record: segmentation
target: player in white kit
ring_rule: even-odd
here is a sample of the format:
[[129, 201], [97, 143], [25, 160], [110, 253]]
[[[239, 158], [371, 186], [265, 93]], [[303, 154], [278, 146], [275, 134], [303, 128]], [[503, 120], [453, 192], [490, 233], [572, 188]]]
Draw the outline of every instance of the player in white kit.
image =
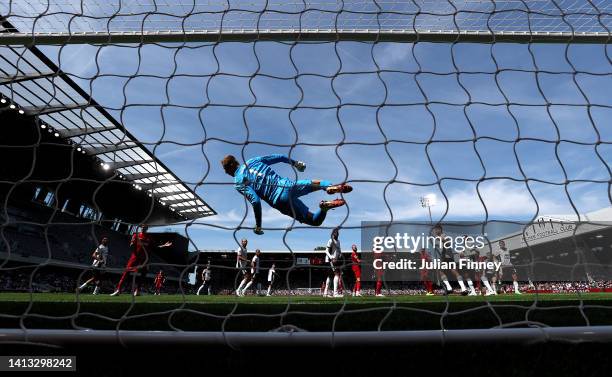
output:
[[106, 266], [108, 255], [108, 241], [109, 241], [107, 237], [103, 237], [99, 245], [92, 254], [93, 261], [92, 264], [92, 277], [85, 282], [80, 286], [77, 289], [79, 292], [93, 282], [95, 286], [93, 293], [96, 296], [99, 292], [99, 286], [101, 277], [103, 270]]
[[202, 285], [198, 288], [197, 295], [200, 295], [200, 292], [204, 289], [207, 295], [211, 295], [211, 289], [212, 273], [210, 264], [210, 260], [207, 265], [201, 274], [202, 281]]
[[257, 287], [256, 294], [258, 295], [261, 287], [259, 281], [258, 283], [260, 272], [260, 255], [261, 253], [259, 249], [256, 249], [255, 255], [253, 257], [251, 261], [251, 265], [250, 274], [251, 277], [249, 281], [243, 289], [240, 296], [245, 296], [246, 292], [251, 286], [252, 284], [256, 283]]
[[506, 245], [504, 240], [500, 240], [498, 243], [499, 249], [495, 254], [496, 259], [502, 263], [497, 275], [500, 284], [503, 282], [504, 272], [510, 272], [513, 280], [513, 285], [514, 293], [519, 295], [522, 294], [519, 289], [518, 278], [516, 270], [512, 264], [510, 256], [510, 252]]
[[[447, 235], [443, 232], [443, 228], [441, 224], [436, 224], [431, 231], [431, 235], [435, 237], [434, 246], [441, 262], [449, 263], [454, 262], [456, 263], [459, 256], [459, 254], [454, 252], [453, 248], [448, 246], [446, 240], [448, 239]], [[453, 289], [448, 279], [449, 276], [454, 276], [460, 287], [462, 295], [467, 295], [468, 291], [466, 287], [461, 274], [454, 268], [449, 269], [438, 269], [438, 275], [444, 286], [444, 290], [445, 294], [449, 294], [453, 293]]]
[[326, 297], [328, 292], [331, 279], [333, 279], [333, 297], [344, 297], [338, 292], [338, 288], [341, 277], [342, 254], [339, 239], [339, 231], [337, 227], [331, 232], [331, 237], [325, 250], [326, 256], [324, 261], [330, 265], [329, 276], [326, 278], [323, 296]]
[[[468, 295], [471, 296], [478, 296], [475, 290], [473, 281], [476, 277], [477, 272], [473, 270], [463, 270], [463, 277], [465, 282], [466, 280], [469, 292]], [[476, 262], [479, 254], [475, 248], [467, 248], [458, 256], [461, 258], [465, 258], [471, 261]], [[467, 235], [463, 235], [464, 244], [465, 246], [465, 241], [468, 237]]]
[[271, 268], [268, 271], [267, 282], [268, 280], [268, 287], [266, 296], [271, 296], [271, 292], [274, 282], [275, 278], [276, 280], [277, 274], [275, 268], [275, 264], [272, 264]]
[[247, 249], [248, 241], [242, 238], [240, 247], [236, 251], [237, 255], [236, 260], [236, 268], [240, 270], [243, 276], [241, 282], [236, 291], [236, 295], [240, 297], [243, 288], [250, 280], [250, 272], [247, 266], [248, 262], [247, 253]]

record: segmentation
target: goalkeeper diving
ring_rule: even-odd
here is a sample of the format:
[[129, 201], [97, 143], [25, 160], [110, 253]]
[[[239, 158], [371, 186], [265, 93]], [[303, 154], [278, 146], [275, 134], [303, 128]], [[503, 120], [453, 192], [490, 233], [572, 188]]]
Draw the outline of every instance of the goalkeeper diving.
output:
[[221, 162], [226, 173], [234, 178], [234, 186], [252, 205], [255, 217], [256, 225], [254, 232], [258, 234], [263, 234], [262, 227], [262, 215], [261, 200], [267, 202], [270, 206], [302, 223], [314, 226], [321, 226], [328, 210], [344, 205], [345, 201], [340, 198], [327, 201], [323, 200], [319, 204], [319, 209], [312, 213], [308, 208], [299, 198], [314, 191], [325, 190], [329, 195], [352, 192], [352, 187], [346, 184], [333, 184], [329, 181], [321, 180], [299, 180], [295, 181], [288, 178], [282, 177], [272, 170], [271, 165], [282, 162], [291, 165], [301, 172], [305, 170], [306, 166], [304, 162], [293, 160], [281, 154], [270, 155], [252, 158], [242, 165], [231, 155], [225, 156]]

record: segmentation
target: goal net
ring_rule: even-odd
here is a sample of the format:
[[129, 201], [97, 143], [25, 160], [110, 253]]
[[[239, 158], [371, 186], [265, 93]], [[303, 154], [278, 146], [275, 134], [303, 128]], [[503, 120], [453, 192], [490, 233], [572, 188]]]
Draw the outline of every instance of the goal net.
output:
[[[292, 1], [110, 0], [11, 0], [0, 3], [0, 152], [3, 158], [0, 180], [0, 330], [8, 341], [62, 344], [89, 339], [143, 344], [149, 341], [224, 344], [332, 344], [503, 339], [528, 340], [610, 339], [612, 180], [612, 62], [610, 55], [612, 4], [605, 0]], [[330, 234], [337, 229], [340, 248]], [[449, 246], [435, 236], [451, 237]], [[234, 155], [238, 170], [226, 158]], [[350, 184], [352, 191], [334, 185]]]

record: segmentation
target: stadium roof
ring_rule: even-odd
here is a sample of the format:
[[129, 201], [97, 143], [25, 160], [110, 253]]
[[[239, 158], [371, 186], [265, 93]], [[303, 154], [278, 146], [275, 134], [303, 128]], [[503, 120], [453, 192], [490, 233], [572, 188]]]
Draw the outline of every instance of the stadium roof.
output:
[[498, 238], [491, 241], [493, 249], [499, 249], [497, 242], [500, 240], [504, 240], [508, 246], [512, 250], [559, 240], [584, 234], [596, 231], [609, 230], [612, 226], [612, 207], [607, 207], [602, 209], [585, 214], [580, 214], [579, 219], [576, 214], [560, 215], [540, 216], [532, 222], [525, 224], [524, 229]]
[[[144, 146], [119, 122], [64, 73], [36, 47], [10, 46], [0, 46], [0, 93], [15, 104], [26, 115], [36, 116], [50, 132], [57, 132], [57, 136], [68, 140], [84, 153], [97, 157], [100, 161], [101, 168], [113, 170], [118, 178], [131, 182], [136, 188], [147, 192], [186, 221], [216, 214], [214, 210], [160, 161]], [[6, 30], [11, 30], [12, 25], [4, 20], [2, 27]]]

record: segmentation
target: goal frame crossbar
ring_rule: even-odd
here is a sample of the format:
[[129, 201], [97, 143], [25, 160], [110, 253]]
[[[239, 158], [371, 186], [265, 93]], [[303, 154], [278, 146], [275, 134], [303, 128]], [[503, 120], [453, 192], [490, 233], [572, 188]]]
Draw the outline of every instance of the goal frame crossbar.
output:
[[45, 45], [90, 44], [147, 43], [228, 42], [276, 41], [323, 42], [349, 41], [366, 42], [432, 42], [513, 43], [584, 43], [609, 44], [612, 40], [612, 32], [569, 32], [501, 31], [497, 32], [485, 31], [421, 30], [407, 29], [384, 30], [376, 29], [236, 29], [213, 30], [128, 31], [54, 32], [42, 33], [4, 32], [0, 33], [0, 45]]
[[336, 332], [306, 332], [302, 331], [288, 332], [211, 332], [96, 330], [4, 329], [0, 331], [0, 343], [18, 343], [23, 342], [64, 346], [84, 344], [120, 344], [124, 346], [142, 346], [153, 343], [158, 344], [179, 344], [197, 346], [228, 346], [234, 348], [270, 346], [352, 347], [364, 344], [371, 346], [398, 346], [412, 344], [486, 343], [499, 342], [529, 344], [554, 341], [563, 342], [612, 342], [612, 326], [576, 327], [541, 327], [447, 330]]

